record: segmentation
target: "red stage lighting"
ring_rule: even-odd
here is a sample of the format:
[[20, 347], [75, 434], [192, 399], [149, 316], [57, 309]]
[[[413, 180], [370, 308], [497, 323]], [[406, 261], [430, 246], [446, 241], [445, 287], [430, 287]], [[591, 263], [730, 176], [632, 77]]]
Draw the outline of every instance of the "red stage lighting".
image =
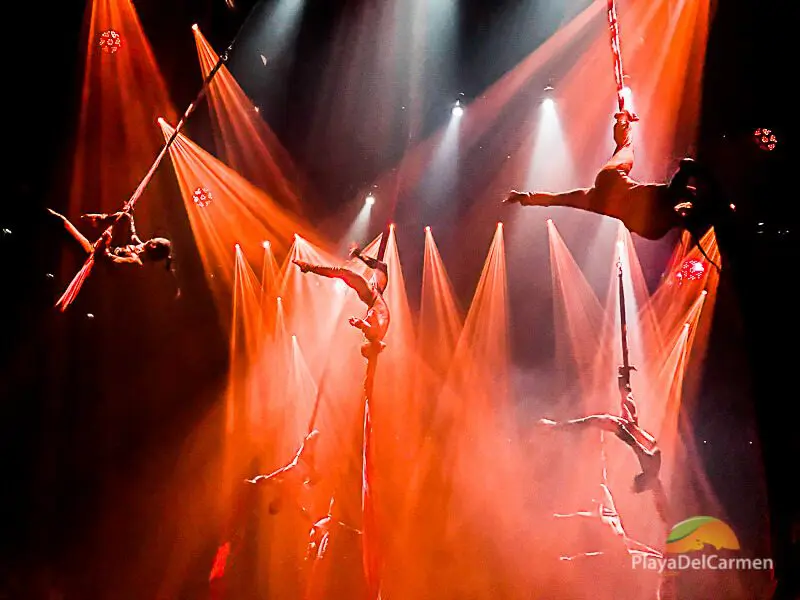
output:
[[676, 276], [679, 282], [688, 281], [695, 281], [700, 279], [703, 275], [705, 271], [705, 268], [701, 261], [694, 259], [687, 259], [682, 265]]
[[101, 50], [109, 54], [113, 54], [121, 48], [122, 43], [122, 39], [119, 33], [112, 29], [110, 29], [100, 33], [99, 38], [99, 45]]
[[775, 149], [778, 140], [773, 131], [769, 129], [761, 128], [755, 130], [754, 135], [755, 140], [760, 149], [767, 151], [771, 151]]
[[213, 197], [210, 191], [203, 187], [197, 187], [193, 193], [193, 201], [198, 207], [203, 208], [209, 205], [212, 201]]

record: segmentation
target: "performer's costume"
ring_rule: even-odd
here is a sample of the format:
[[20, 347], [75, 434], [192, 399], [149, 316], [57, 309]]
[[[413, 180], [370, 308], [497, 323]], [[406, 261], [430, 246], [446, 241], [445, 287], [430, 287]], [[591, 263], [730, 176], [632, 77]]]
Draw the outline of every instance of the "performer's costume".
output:
[[620, 112], [615, 116], [614, 135], [617, 150], [596, 176], [594, 186], [561, 193], [535, 192], [529, 193], [512, 192], [505, 202], [531, 206], [559, 206], [576, 208], [619, 219], [631, 231], [647, 239], [658, 240], [674, 228], [684, 226], [686, 213], [691, 209], [695, 194], [694, 188], [688, 185], [690, 178], [695, 175], [694, 161], [685, 158], [670, 183], [639, 183], [629, 176], [635, 162], [631, 134], [631, 122], [638, 119], [627, 112]]
[[388, 271], [386, 263], [373, 258], [361, 255], [356, 248], [350, 255], [361, 260], [373, 270], [373, 274], [369, 282], [357, 273], [347, 268], [315, 265], [299, 260], [293, 261], [303, 273], [310, 272], [326, 277], [340, 279], [349, 287], [355, 291], [360, 299], [369, 309], [364, 319], [353, 317], [349, 319], [349, 323], [363, 332], [365, 340], [360, 351], [365, 358], [379, 354], [385, 347], [383, 340], [388, 330], [390, 322], [390, 315], [387, 303], [383, 296], [384, 291], [388, 283]]

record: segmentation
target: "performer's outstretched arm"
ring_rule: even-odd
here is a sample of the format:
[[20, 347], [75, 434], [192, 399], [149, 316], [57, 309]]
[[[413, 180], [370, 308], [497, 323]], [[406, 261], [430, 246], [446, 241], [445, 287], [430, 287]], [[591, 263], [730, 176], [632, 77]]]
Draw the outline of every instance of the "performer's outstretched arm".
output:
[[302, 273], [311, 272], [324, 277], [340, 279], [358, 294], [360, 300], [370, 308], [375, 301], [377, 295], [370, 287], [367, 281], [359, 274], [346, 268], [315, 265], [304, 261], [294, 260], [293, 262], [298, 266]]
[[571, 518], [575, 517], [590, 518], [596, 519], [600, 517], [596, 512], [583, 511], [580, 511], [572, 513], [554, 513], [552, 517], [559, 518]]
[[645, 544], [627, 537], [624, 538], [626, 548], [629, 554], [641, 554], [658, 558], [662, 558], [663, 554], [659, 551]]
[[569, 429], [580, 430], [592, 427], [616, 433], [622, 420], [620, 417], [608, 414], [596, 414], [576, 419], [558, 422], [547, 419], [540, 419], [539, 425], [556, 429]]

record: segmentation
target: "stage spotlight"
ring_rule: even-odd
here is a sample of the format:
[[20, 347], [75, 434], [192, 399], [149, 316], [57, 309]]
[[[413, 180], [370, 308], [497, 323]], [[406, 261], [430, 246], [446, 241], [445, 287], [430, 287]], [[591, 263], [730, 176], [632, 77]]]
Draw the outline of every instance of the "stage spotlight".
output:
[[704, 296], [708, 294], [707, 290], [703, 290], [700, 294]]
[[265, 249], [269, 249], [270, 247], [270, 242], [268, 241], [264, 241], [262, 244], [263, 248]]
[[282, 299], [281, 297], [277, 297], [277, 301], [278, 303], [282, 303]]
[[430, 234], [431, 230], [430, 226], [426, 226], [425, 228], [425, 232]]
[[390, 230], [394, 230], [395, 226], [394, 222], [389, 225], [390, 229]]
[[772, 130], [763, 128], [759, 128], [754, 131], [754, 139], [761, 150], [768, 151], [774, 150], [778, 142], [777, 138]]
[[731, 203], [729, 206], [732, 211], [735, 211], [736, 209], [736, 208], [735, 204]]
[[696, 259], [687, 259], [682, 265], [676, 276], [679, 282], [699, 280], [703, 275], [705, 271], [705, 267], [703, 266], [702, 262]]
[[503, 227], [503, 223], [502, 222], [498, 222], [497, 224], [497, 228], [501, 228]]
[[632, 107], [633, 97], [632, 90], [628, 86], [624, 86], [621, 91], [621, 95], [623, 99], [628, 110], [632, 111]]
[[212, 195], [210, 191], [203, 187], [197, 187], [193, 192], [193, 201], [198, 207], [203, 208], [207, 206], [211, 203], [213, 199]]
[[546, 223], [551, 224], [553, 224], [553, 220], [550, 218], [549, 217], [546, 221]]
[[115, 54], [121, 47], [122, 43], [122, 39], [119, 33], [112, 29], [110, 29], [99, 33], [99, 46], [101, 50], [109, 54]]
[[162, 118], [164, 117], [158, 117], [157, 122], [159, 125], [163, 125], [167, 122]]
[[298, 337], [294, 334], [290, 337], [292, 337], [292, 340], [296, 342], [297, 338]]
[[543, 89], [542, 104], [543, 109], [552, 110], [555, 106], [555, 102], [552, 97], [552, 93], [554, 90], [553, 86], [548, 85]]
[[192, 28], [193, 31], [198, 31], [199, 29], [197, 23], [193, 24], [191, 28]]
[[453, 116], [458, 117], [462, 116], [464, 112], [464, 109], [460, 101], [461, 100], [457, 100], [452, 108], [451, 112]]
[[370, 206], [374, 205], [376, 200], [373, 194], [371, 193], [366, 196], [365, 200], [365, 204]]
[[235, 249], [238, 250], [242, 249], [241, 248], [239, 243], [236, 243], [235, 245]]

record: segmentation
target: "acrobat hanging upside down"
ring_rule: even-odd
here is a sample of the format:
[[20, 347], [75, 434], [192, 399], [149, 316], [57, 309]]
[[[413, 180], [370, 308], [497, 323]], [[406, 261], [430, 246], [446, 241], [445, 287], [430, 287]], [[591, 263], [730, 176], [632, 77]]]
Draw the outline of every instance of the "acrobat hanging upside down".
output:
[[362, 356], [369, 359], [378, 355], [385, 347], [383, 340], [387, 333], [390, 322], [390, 316], [389, 309], [383, 294], [388, 284], [388, 268], [386, 263], [375, 258], [362, 255], [360, 247], [354, 246], [350, 252], [350, 257], [359, 259], [374, 271], [368, 281], [358, 273], [343, 267], [332, 267], [316, 265], [298, 260], [293, 261], [303, 273], [311, 272], [324, 277], [339, 279], [356, 292], [360, 300], [367, 306], [368, 310], [364, 318], [352, 317], [348, 320], [350, 324], [363, 332], [365, 340], [361, 348]]
[[64, 216], [48, 208], [48, 212], [62, 221], [65, 228], [88, 255], [94, 254], [114, 264], [143, 265], [144, 262], [154, 262], [164, 261], [166, 269], [171, 270], [172, 254], [172, 245], [169, 239], [157, 237], [144, 241], [139, 238], [136, 230], [133, 216], [128, 212], [123, 211], [111, 214], [87, 214], [80, 217], [92, 224], [107, 228], [113, 225], [113, 234], [108, 228], [101, 238], [102, 242], [96, 247]]

